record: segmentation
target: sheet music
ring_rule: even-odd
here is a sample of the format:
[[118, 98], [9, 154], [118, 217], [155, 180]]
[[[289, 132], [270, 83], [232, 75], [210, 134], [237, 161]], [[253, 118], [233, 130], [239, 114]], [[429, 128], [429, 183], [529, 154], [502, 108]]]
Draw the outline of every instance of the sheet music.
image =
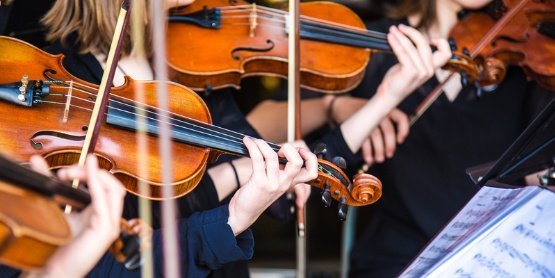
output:
[[[419, 255], [401, 275], [400, 277], [421, 277], [427, 272], [432, 271], [445, 264], [444, 262], [453, 258], [461, 254], [460, 249], [467, 248], [471, 244], [479, 242], [479, 238], [487, 235], [486, 231], [490, 230], [500, 223], [498, 220], [505, 217], [544, 190], [535, 186], [531, 186], [516, 188], [498, 188], [486, 186], [481, 189], [461, 211], [457, 215], [435, 238]], [[551, 193], [552, 197], [555, 198], [555, 194]]]
[[481, 239], [460, 252], [459, 258], [453, 259], [443, 264], [435, 271], [431, 273], [430, 277], [555, 277], [555, 193], [543, 189], [537, 196], [523, 206], [512, 213]]

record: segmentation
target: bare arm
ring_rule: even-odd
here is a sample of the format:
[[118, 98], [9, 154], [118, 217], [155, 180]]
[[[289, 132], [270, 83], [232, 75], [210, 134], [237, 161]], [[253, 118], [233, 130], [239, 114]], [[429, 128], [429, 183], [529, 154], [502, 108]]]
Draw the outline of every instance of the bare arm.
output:
[[[287, 101], [266, 100], [257, 105], [246, 117], [248, 121], [263, 139], [273, 142], [283, 142], [287, 141]], [[331, 101], [334, 97], [333, 95], [326, 95], [323, 97], [304, 100], [301, 101], [301, 129], [304, 136], [312, 132], [328, 122], [328, 108]]]
[[427, 40], [415, 29], [400, 24], [399, 28], [392, 26], [387, 37], [392, 49], [400, 62], [388, 70], [374, 97], [352, 116], [344, 122], [340, 126], [345, 141], [353, 153], [357, 152], [371, 133], [380, 123], [404, 98], [427, 80], [432, 77], [435, 69], [443, 65], [447, 62], [451, 55], [448, 44], [445, 40], [432, 41], [432, 44], [437, 45], [438, 51], [432, 53]]

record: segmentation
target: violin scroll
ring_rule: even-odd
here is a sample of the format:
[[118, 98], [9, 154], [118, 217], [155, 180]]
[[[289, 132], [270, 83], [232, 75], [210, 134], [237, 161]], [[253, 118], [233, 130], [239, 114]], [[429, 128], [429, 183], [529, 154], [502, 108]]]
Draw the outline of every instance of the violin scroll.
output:
[[537, 81], [539, 85], [549, 90], [555, 89], [555, 77], [553, 65], [555, 61], [555, 33], [549, 30], [555, 14], [555, 4], [551, 1], [519, 1], [495, 0], [487, 8], [491, 11], [481, 10], [467, 13], [464, 17], [460, 19], [451, 31], [450, 36], [456, 38], [457, 44], [466, 46], [470, 51], [469, 55], [475, 62], [481, 88], [485, 90], [492, 90], [505, 78], [506, 66], [517, 66], [523, 69], [529, 80]]
[[382, 184], [380, 180], [374, 176], [366, 173], [360, 173], [353, 176], [352, 193], [354, 198], [358, 201], [365, 204], [370, 204], [375, 202], [381, 197], [382, 193]]
[[350, 183], [347, 177], [339, 167], [328, 161], [322, 159], [318, 159], [319, 167], [318, 177], [308, 183], [312, 186], [322, 189], [322, 201], [325, 207], [330, 207], [332, 198], [339, 202], [339, 211], [338, 215], [341, 220], [345, 220], [347, 206], [362, 206], [371, 204], [378, 200], [381, 196], [382, 186], [381, 181], [377, 178], [368, 174], [359, 174], [355, 175], [353, 184]]
[[[121, 219], [121, 228], [120, 237], [110, 246], [109, 251], [118, 262], [124, 263], [125, 267], [130, 270], [134, 270], [141, 266], [142, 260], [140, 255], [141, 245], [140, 235], [145, 229], [150, 230], [152, 229], [144, 222], [140, 219], [132, 219], [133, 225], [124, 219]], [[136, 232], [134, 228], [139, 227], [140, 231]]]

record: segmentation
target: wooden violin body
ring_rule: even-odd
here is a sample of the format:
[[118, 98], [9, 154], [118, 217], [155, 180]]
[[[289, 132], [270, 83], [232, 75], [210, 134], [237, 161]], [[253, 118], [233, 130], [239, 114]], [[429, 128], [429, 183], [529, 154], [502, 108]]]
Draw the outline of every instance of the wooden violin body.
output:
[[[0, 40], [0, 71], [3, 75], [1, 83], [16, 82], [21, 79], [23, 75], [27, 75], [29, 80], [52, 80], [50, 87], [50, 94], [45, 102], [27, 107], [1, 102], [3, 113], [0, 129], [0, 153], [8, 154], [17, 161], [25, 162], [34, 154], [39, 154], [46, 158], [51, 167], [56, 168], [77, 163], [91, 115], [98, 86], [78, 80], [65, 71], [61, 65], [61, 55], [50, 55], [27, 44], [3, 36]], [[138, 194], [136, 170], [139, 161], [137, 145], [134, 131], [111, 126], [104, 123], [98, 139], [95, 153], [98, 157], [101, 167], [110, 171], [133, 193]], [[193, 189], [203, 175], [209, 152], [206, 148], [200, 148], [182, 144], [173, 144], [172, 165], [176, 165], [173, 172], [174, 183], [167, 185], [175, 188], [175, 196], [181, 196]], [[201, 121], [210, 122], [210, 116], [204, 103], [194, 92], [170, 98], [171, 111], [184, 112]], [[157, 199], [161, 196], [161, 162], [158, 155], [158, 140], [154, 137], [149, 137], [147, 143], [150, 156], [145, 162], [151, 191], [150, 198]], [[134, 99], [134, 86], [142, 86], [146, 92], [147, 104], [156, 107], [155, 82], [141, 82], [128, 80], [125, 85], [112, 89], [112, 99]], [[188, 90], [177, 84], [172, 84], [175, 89]]]
[[[48, 260], [58, 248], [67, 244], [72, 240], [73, 236], [61, 206], [70, 205], [76, 209], [82, 209], [91, 203], [91, 196], [83, 190], [75, 189], [52, 176], [45, 176], [6, 158], [0, 154], [0, 263], [24, 270], [40, 271], [45, 267]], [[125, 264], [126, 268], [133, 270], [141, 265], [140, 252], [140, 241], [135, 230], [122, 219], [120, 236], [111, 246], [109, 250], [116, 260]], [[137, 219], [133, 225], [141, 229], [145, 228], [144, 223]]]
[[[451, 32], [450, 36], [456, 39], [457, 45], [467, 47], [474, 60], [480, 69], [480, 81], [486, 89], [489, 87], [494, 88], [504, 79], [506, 66], [518, 66], [523, 68], [529, 79], [534, 80], [547, 89], [555, 90], [555, 32], [551, 29], [555, 18], [555, 6], [553, 1], [515, 0], [498, 0], [493, 4], [497, 4], [496, 13], [500, 18], [496, 20], [485, 12], [472, 12], [458, 22]], [[547, 29], [545, 23], [552, 24]]]
[[65, 245], [71, 241], [72, 233], [58, 204], [53, 201], [33, 192], [22, 189], [0, 180], [0, 244], [0, 262], [20, 269], [33, 270], [38, 270], [44, 267], [47, 261], [58, 247]]
[[[195, 187], [204, 173], [207, 162], [213, 161], [222, 153], [248, 156], [248, 152], [242, 141], [244, 135], [212, 125], [210, 114], [205, 104], [198, 95], [184, 86], [168, 82], [170, 119], [159, 119], [155, 91], [158, 83], [154, 81], [135, 81], [127, 78], [125, 84], [112, 90], [107, 114], [103, 121], [95, 150], [101, 167], [110, 171], [121, 181], [129, 192], [139, 195], [137, 180], [144, 180], [150, 187], [150, 194], [141, 196], [153, 199], [161, 199], [161, 186], [172, 186], [176, 197], [185, 195]], [[62, 69], [60, 55], [50, 55], [30, 45], [11, 38], [0, 37], [0, 71], [2, 75], [0, 82], [0, 109], [4, 111], [0, 128], [0, 152], [8, 155], [18, 162], [25, 162], [34, 154], [42, 154], [53, 168], [75, 164], [78, 160], [90, 118], [97, 86], [77, 79]], [[340, 201], [343, 196], [347, 205], [365, 205], [376, 201], [381, 195], [381, 184], [378, 179], [358, 178], [360, 182], [353, 184], [338, 167], [321, 159], [319, 177], [310, 184], [323, 189], [329, 184], [328, 190], [333, 198]], [[162, 183], [162, 164], [158, 155], [157, 122], [163, 120], [171, 123], [173, 179], [171, 184]], [[141, 117], [146, 121], [147, 142], [149, 156], [145, 159], [140, 157], [136, 141], [137, 117]], [[134, 101], [134, 90], [139, 87], [145, 92], [145, 102], [141, 104]], [[21, 75], [26, 75], [29, 82], [23, 92], [23, 100], [18, 100]], [[146, 163], [148, 171], [146, 176], [138, 176], [137, 163]], [[135, 110], [140, 109], [146, 114], [142, 117]], [[269, 143], [277, 152], [280, 146]], [[44, 80], [42, 83], [34, 80]], [[372, 180], [371, 184], [365, 183]]]
[[[238, 88], [242, 77], [266, 75], [287, 78], [288, 49], [287, 18], [286, 11], [251, 5], [245, 1], [207, 0], [197, 1], [171, 15], [190, 15], [196, 13], [208, 13], [221, 26], [210, 26], [210, 20], [207, 27], [188, 22], [169, 21], [167, 34], [168, 62], [175, 80], [196, 91], [205, 90], [208, 86], [214, 89], [232, 86]], [[337, 93], [349, 91], [358, 85], [362, 79], [367, 64], [370, 58], [370, 49], [338, 44], [332, 44], [306, 38], [305, 31], [318, 30], [319, 26], [311, 27], [305, 21], [301, 26], [300, 58], [301, 86], [325, 93]], [[310, 2], [300, 4], [301, 21], [303, 16], [321, 20], [325, 23], [332, 23], [336, 26], [348, 26], [365, 29], [365, 25], [355, 13], [343, 6], [332, 2]], [[212, 14], [212, 8], [218, 8], [221, 14]]]

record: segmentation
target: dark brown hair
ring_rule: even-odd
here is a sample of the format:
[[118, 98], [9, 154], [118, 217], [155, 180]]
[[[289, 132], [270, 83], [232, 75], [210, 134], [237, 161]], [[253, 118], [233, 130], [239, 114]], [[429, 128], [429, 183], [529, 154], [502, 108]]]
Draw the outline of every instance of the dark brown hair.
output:
[[395, 0], [394, 3], [386, 5], [386, 14], [390, 17], [394, 19], [402, 19], [414, 14], [420, 15], [420, 19], [415, 28], [422, 30], [427, 30], [433, 24], [436, 19], [437, 14], [436, 7], [436, 0]]

